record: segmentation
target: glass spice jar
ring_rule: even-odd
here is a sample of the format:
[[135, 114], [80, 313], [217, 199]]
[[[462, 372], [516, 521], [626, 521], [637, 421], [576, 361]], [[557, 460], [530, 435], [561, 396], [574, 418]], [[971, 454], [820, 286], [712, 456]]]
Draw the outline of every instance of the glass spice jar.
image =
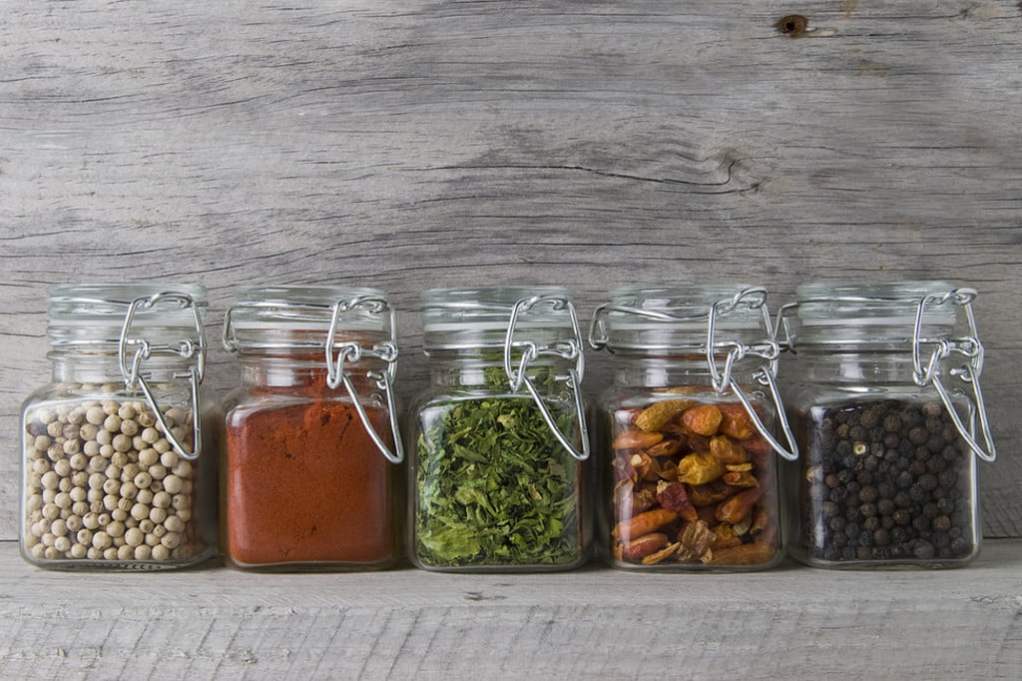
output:
[[216, 407], [202, 397], [206, 347], [202, 325], [206, 306], [203, 287], [143, 283], [100, 285], [63, 285], [50, 289], [48, 321], [52, 381], [30, 395], [21, 407], [22, 478], [20, 547], [24, 558], [40, 567], [59, 569], [91, 568], [159, 570], [191, 566], [214, 555], [216, 547], [216, 459], [207, 452], [216, 450]]
[[[785, 308], [798, 311], [795, 319], [782, 318], [795, 354], [796, 379], [785, 392], [803, 454], [802, 461], [785, 472], [785, 487], [797, 506], [789, 516], [789, 551], [797, 560], [818, 567], [841, 568], [892, 567], [952, 567], [964, 565], [977, 556], [981, 535], [975, 457], [993, 462], [995, 453], [979, 382], [984, 357], [971, 308], [976, 291], [934, 281], [875, 284], [813, 282], [798, 288], [798, 302]], [[952, 360], [955, 355], [965, 358], [956, 366]], [[976, 437], [977, 418], [983, 443]]]
[[[798, 456], [774, 380], [779, 347], [774, 338], [765, 289], [740, 286], [695, 286], [688, 288], [625, 288], [612, 292], [611, 301], [596, 310], [588, 338], [593, 349], [607, 349], [614, 357], [614, 385], [599, 399], [601, 436], [606, 458], [599, 534], [604, 554], [614, 567], [645, 570], [742, 570], [770, 568], [782, 558], [775, 452], [793, 460]], [[770, 429], [778, 421], [788, 441], [787, 449], [778, 442]]]
[[383, 292], [368, 288], [308, 287], [269, 287], [244, 290], [225, 316], [223, 344], [240, 359], [243, 384], [226, 398], [223, 467], [222, 525], [223, 553], [233, 565], [243, 568], [279, 570], [358, 570], [388, 568], [400, 558], [400, 465], [404, 455], [398, 428], [393, 385], [398, 354], [394, 311]]
[[570, 569], [585, 562], [589, 540], [585, 491], [589, 447], [587, 425], [580, 389], [584, 368], [582, 342], [575, 310], [567, 290], [557, 287], [510, 287], [474, 289], [438, 289], [425, 292], [422, 311], [425, 351], [430, 361], [431, 387], [412, 410], [409, 527], [411, 558], [419, 568], [448, 571], [541, 571]]

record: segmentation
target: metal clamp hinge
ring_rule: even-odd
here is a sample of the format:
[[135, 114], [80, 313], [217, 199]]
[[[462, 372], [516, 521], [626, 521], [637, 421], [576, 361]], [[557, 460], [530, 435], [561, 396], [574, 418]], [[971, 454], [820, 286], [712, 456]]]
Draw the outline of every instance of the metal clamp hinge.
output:
[[[118, 362], [126, 390], [130, 391], [141, 390], [164, 436], [175, 452], [188, 461], [197, 459], [202, 449], [202, 430], [200, 410], [199, 386], [204, 379], [206, 364], [206, 345], [198, 307], [190, 295], [172, 291], [164, 291], [151, 296], [140, 297], [131, 301], [122, 326], [118, 346]], [[188, 450], [170, 428], [143, 371], [144, 362], [155, 354], [173, 354], [185, 359], [196, 358], [195, 364], [184, 373], [173, 373], [172, 378], [187, 378], [189, 382], [193, 433], [192, 450]], [[186, 338], [174, 345], [154, 345], [144, 338], [135, 338], [130, 335], [136, 311], [150, 309], [159, 302], [176, 302], [182, 310], [189, 308], [193, 311], [197, 342]], [[130, 347], [135, 347], [130, 363], [126, 360]]]
[[[517, 300], [512, 309], [505, 338], [503, 357], [504, 369], [512, 392], [518, 392], [524, 384], [545, 422], [563, 448], [579, 461], [586, 461], [591, 455], [588, 426], [581, 394], [581, 384], [585, 368], [581, 332], [575, 308], [571, 301], [559, 296], [533, 296]], [[555, 356], [567, 360], [574, 360], [575, 366], [564, 375], [554, 376], [554, 380], [566, 384], [573, 397], [581, 444], [581, 451], [559, 427], [543, 397], [528, 374], [530, 363], [542, 356]], [[554, 310], [568, 310], [573, 334], [572, 339], [541, 348], [533, 340], [515, 341], [514, 336], [520, 316], [542, 303], [551, 304]], [[513, 367], [512, 356], [515, 349], [520, 349], [521, 355], [517, 368]]]

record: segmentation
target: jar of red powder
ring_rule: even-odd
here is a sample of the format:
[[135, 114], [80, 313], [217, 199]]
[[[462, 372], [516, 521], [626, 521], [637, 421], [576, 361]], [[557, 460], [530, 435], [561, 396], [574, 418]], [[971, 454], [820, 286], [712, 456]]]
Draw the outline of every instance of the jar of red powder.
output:
[[403, 459], [393, 389], [397, 352], [393, 309], [382, 291], [363, 288], [301, 287], [270, 287], [245, 290], [226, 314], [223, 339], [225, 348], [240, 358], [243, 385], [227, 397], [222, 475], [222, 548], [227, 559], [237, 567], [276, 569], [378, 569], [390, 566], [399, 556], [398, 465]]

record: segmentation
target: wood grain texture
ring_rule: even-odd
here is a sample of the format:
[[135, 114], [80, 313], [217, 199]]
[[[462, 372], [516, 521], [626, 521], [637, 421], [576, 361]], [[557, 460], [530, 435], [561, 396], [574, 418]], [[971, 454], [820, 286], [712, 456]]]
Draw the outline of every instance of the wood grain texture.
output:
[[[58, 282], [154, 277], [205, 282], [212, 291], [211, 337], [233, 290], [260, 282], [373, 284], [389, 290], [403, 311], [401, 390], [407, 397], [425, 382], [414, 306], [423, 287], [508, 282], [568, 283], [577, 290], [583, 311], [590, 312], [610, 285], [725, 280], [763, 282], [784, 299], [805, 278], [943, 277], [980, 288], [978, 311], [990, 354], [985, 385], [1003, 457], [984, 484], [986, 532], [994, 536], [1022, 536], [1019, 398], [1022, 310], [1015, 301], [1022, 284], [1022, 10], [1016, 0], [964, 0], [864, 2], [751, 0], [542, 2], [354, 0], [346, 3], [266, 2], [0, 2], [0, 441], [15, 441], [17, 403], [48, 374], [43, 352], [45, 286]], [[16, 453], [0, 458], [0, 537], [15, 537]], [[809, 18], [810, 36], [792, 40], [776, 31], [775, 20], [794, 11]], [[211, 384], [223, 390], [235, 376], [222, 353], [214, 351]], [[597, 359], [588, 388], [595, 393], [606, 376], [606, 363]]]
[[917, 678], [932, 681], [1015, 681], [1022, 676], [1022, 543], [997, 539], [968, 571], [870, 573], [822, 571], [791, 567], [765, 573], [678, 575], [628, 573], [594, 568], [568, 574], [526, 575], [445, 575], [406, 570], [378, 574], [256, 575], [223, 569], [163, 574], [67, 574], [38, 571], [19, 560], [13, 543], [0, 544], [0, 675], [5, 679], [41, 678], [167, 681], [209, 679], [410, 679], [448, 681], [475, 679], [703, 679], [709, 681], [823, 678], [844, 681]]

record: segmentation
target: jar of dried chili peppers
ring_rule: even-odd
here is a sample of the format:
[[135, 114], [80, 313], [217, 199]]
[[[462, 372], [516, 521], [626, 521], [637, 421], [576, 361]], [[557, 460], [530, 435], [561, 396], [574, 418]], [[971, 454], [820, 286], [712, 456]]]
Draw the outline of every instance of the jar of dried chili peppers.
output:
[[785, 393], [804, 456], [799, 465], [786, 466], [785, 483], [795, 507], [789, 515], [789, 552], [797, 559], [812, 566], [829, 568], [956, 567], [969, 563], [979, 552], [981, 533], [976, 460], [994, 461], [996, 453], [979, 382], [984, 356], [972, 308], [977, 291], [938, 281], [905, 281], [888, 283], [812, 282], [798, 288], [798, 302], [785, 307], [795, 313], [781, 318], [796, 353], [791, 364], [799, 370]]
[[[741, 286], [705, 286], [686, 288], [625, 288], [611, 293], [611, 301], [596, 310], [588, 338], [592, 348], [608, 350], [614, 357], [614, 384], [600, 401], [602, 441], [607, 449], [600, 535], [611, 565], [623, 568], [665, 570], [763, 569], [776, 565], [782, 556], [775, 452], [789, 459], [798, 455], [780, 403], [775, 381], [779, 345], [775, 340], [764, 289]], [[774, 437], [772, 428], [778, 422], [787, 439], [784, 446]]]
[[414, 422], [410, 474], [410, 548], [413, 562], [423, 569], [453, 571], [530, 571], [563, 570], [578, 566], [587, 558], [588, 532], [584, 461], [589, 457], [588, 433], [580, 388], [584, 366], [582, 342], [575, 310], [567, 290], [556, 287], [513, 287], [481, 289], [439, 289], [426, 292], [422, 309], [425, 351], [430, 360], [431, 386], [412, 411]]
[[222, 478], [223, 551], [229, 561], [237, 567], [276, 569], [371, 569], [388, 567], [399, 558], [399, 463], [404, 459], [392, 387], [397, 357], [394, 312], [383, 292], [369, 288], [275, 287], [244, 290], [224, 318], [224, 347], [239, 356], [243, 385], [227, 397]]

